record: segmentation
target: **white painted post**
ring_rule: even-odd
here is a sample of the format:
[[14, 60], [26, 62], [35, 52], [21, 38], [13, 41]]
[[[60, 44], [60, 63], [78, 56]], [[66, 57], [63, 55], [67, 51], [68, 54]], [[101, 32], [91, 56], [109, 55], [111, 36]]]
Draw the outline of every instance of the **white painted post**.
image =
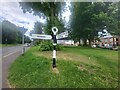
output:
[[56, 66], [56, 48], [57, 42], [56, 35], [58, 31], [59, 30], [55, 27], [52, 28], [53, 36], [53, 64], [52, 65], [54, 69]]

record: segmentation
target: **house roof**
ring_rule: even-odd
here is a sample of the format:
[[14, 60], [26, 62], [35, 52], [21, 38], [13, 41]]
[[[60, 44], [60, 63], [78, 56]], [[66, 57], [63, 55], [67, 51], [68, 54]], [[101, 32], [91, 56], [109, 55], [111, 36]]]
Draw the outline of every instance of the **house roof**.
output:
[[112, 38], [114, 36], [103, 36], [105, 37], [100, 37], [103, 38]]
[[109, 32], [106, 36], [100, 38], [112, 38], [113, 37]]

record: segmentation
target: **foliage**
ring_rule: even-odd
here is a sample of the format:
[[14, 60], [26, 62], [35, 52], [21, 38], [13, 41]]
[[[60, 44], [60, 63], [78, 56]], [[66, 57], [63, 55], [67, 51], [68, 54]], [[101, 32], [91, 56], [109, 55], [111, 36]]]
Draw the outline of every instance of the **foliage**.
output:
[[[16, 44], [14, 43], [18, 44], [16, 43], [21, 44], [22, 43], [22, 39], [23, 33], [24, 31], [25, 33], [26, 29], [19, 27], [15, 25], [8, 21], [3, 21], [2, 24], [2, 30], [1, 28], [2, 32], [1, 30], [2, 34], [2, 43], [5, 44]], [[25, 42], [30, 42], [30, 39], [29, 38], [25, 36]]]
[[39, 15], [37, 16], [46, 18], [47, 22], [47, 26], [45, 27], [47, 27], [46, 31], [48, 34], [52, 34], [51, 28], [54, 26], [56, 26], [56, 22], [57, 20], [57, 25], [60, 31], [61, 29], [60, 28], [64, 27], [62, 25], [61, 19], [59, 18], [62, 18], [58, 16], [61, 15], [61, 10], [64, 5], [65, 7], [65, 3], [63, 2], [38, 2], [40, 3], [36, 2], [20, 2], [20, 4], [19, 2], [20, 6], [25, 14], [25, 12], [29, 12], [32, 13], [32, 11], [34, 15]]
[[8, 43], [6, 44], [17, 43], [21, 43], [22, 39], [22, 34], [15, 25], [7, 21], [3, 21], [2, 24], [2, 43], [4, 44]]
[[120, 36], [120, 2], [118, 2], [118, 30]]
[[[53, 22], [55, 27], [59, 28], [58, 29], [58, 33], [60, 33], [64, 31], [64, 25], [62, 20], [60, 18], [60, 20], [56, 17], [54, 17], [54, 22]], [[47, 21], [47, 25], [45, 27], [45, 33], [47, 34], [51, 34], [52, 36], [53, 32], [52, 34], [52, 30], [51, 26], [52, 28], [51, 23], [50, 21]]]
[[[40, 56], [38, 56], [35, 54], [33, 53], [42, 53], [38, 51], [37, 52], [38, 47], [32, 47], [29, 51], [25, 53], [25, 56], [22, 56], [20, 57], [11, 65], [8, 77], [9, 81], [11, 85], [17, 88], [118, 88], [118, 70], [117, 51], [104, 50], [100, 49], [96, 49], [79, 47], [66, 47], [64, 52], [62, 52], [62, 53], [66, 59], [67, 55], [66, 57], [67, 52], [69, 56], [70, 52], [72, 56], [68, 60], [64, 60], [62, 56], [61, 57], [62, 59], [57, 60], [57, 68], [59, 71], [59, 73], [58, 74], [54, 73], [53, 72], [51, 68], [51, 58], [47, 59], [47, 54], [44, 54], [44, 57]], [[84, 54], [87, 59], [87, 61], [84, 59], [84, 57], [82, 61], [86, 62], [86, 63], [81, 62], [81, 60], [80, 61], [76, 61], [76, 59], [74, 57], [76, 57], [76, 58], [82, 54]], [[90, 64], [93, 62], [94, 62], [94, 64]], [[88, 61], [91, 63], [87, 63], [87, 62]], [[90, 55], [90, 59], [88, 59], [89, 57]], [[71, 60], [72, 58], [72, 62]]]
[[48, 41], [44, 41], [42, 42], [41, 42], [39, 50], [42, 51], [52, 51], [52, 42]]
[[39, 15], [40, 17], [45, 15], [47, 17], [52, 16], [53, 13], [55, 17], [55, 14], [58, 16], [60, 9], [60, 2], [19, 2], [20, 6], [22, 9], [24, 13], [28, 12], [32, 13], [33, 10], [34, 15]]
[[91, 29], [91, 15], [92, 17], [91, 9], [93, 6], [92, 7], [90, 2], [80, 2], [78, 3], [74, 3], [73, 9], [74, 9], [72, 17], [71, 28], [72, 26], [72, 38], [75, 40], [79, 41], [80, 39], [84, 39], [86, 42], [86, 40], [92, 33], [90, 27]]
[[2, 44], [2, 22], [0, 22], [0, 44]]
[[114, 32], [114, 34], [119, 34], [118, 27], [117, 29], [118, 25], [118, 20], [117, 22], [118, 18], [117, 19], [118, 15], [118, 11], [117, 6], [118, 8], [118, 3], [106, 2], [93, 2], [95, 3], [87, 2], [81, 2], [77, 3], [72, 3], [73, 8], [72, 12], [71, 21], [72, 34], [71, 35], [73, 39], [79, 41], [80, 39], [84, 39], [83, 40], [86, 45], [86, 41], [88, 38], [89, 42], [93, 41], [98, 34], [98, 32], [103, 30], [104, 26], [106, 26], [109, 33]]
[[[40, 46], [39, 50], [42, 51], [52, 51], [53, 49], [53, 45], [51, 41], [42, 41], [40, 45]], [[63, 50], [63, 46], [58, 44], [56, 46], [56, 50], [59, 51]]]
[[24, 35], [24, 43], [31, 43], [31, 41], [29, 37]]
[[42, 27], [42, 23], [38, 22], [35, 22], [34, 27], [34, 33], [37, 34], [42, 34], [43, 30]]

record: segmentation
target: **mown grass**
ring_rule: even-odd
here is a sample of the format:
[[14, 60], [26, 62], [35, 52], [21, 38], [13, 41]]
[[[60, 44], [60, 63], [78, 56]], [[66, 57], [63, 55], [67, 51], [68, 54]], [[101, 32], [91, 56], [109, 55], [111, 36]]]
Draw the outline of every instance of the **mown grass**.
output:
[[79, 47], [65, 47], [64, 51], [58, 52], [57, 55], [57, 68], [59, 71], [59, 73], [57, 74], [52, 72], [51, 63], [52, 65], [52, 58], [51, 53], [53, 52], [42, 52], [38, 51], [38, 47], [33, 47], [25, 53], [25, 56], [22, 56], [20, 57], [12, 64], [10, 69], [8, 78], [11, 85], [18, 88], [57, 88], [55, 87], [64, 88], [107, 88], [111, 87], [113, 88], [118, 87], [118, 58], [117, 51], [103, 50], [99, 49], [95, 49]]

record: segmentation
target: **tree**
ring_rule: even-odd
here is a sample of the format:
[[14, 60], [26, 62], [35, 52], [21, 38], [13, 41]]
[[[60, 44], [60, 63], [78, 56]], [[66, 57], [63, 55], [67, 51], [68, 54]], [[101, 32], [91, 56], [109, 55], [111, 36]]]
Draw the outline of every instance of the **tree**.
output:
[[118, 2], [118, 33], [120, 37], [120, 2]]
[[86, 43], [86, 41], [89, 35], [88, 35], [90, 31], [90, 25], [91, 27], [90, 23], [91, 24], [90, 20], [91, 22], [91, 14], [90, 9], [91, 11], [91, 5], [90, 7], [91, 3], [89, 2], [81, 2], [77, 3], [74, 3], [73, 8], [74, 9], [73, 12], [72, 18], [73, 17], [71, 22], [72, 32], [72, 36], [74, 40], [79, 41], [81, 40], [79, 39], [83, 39], [84, 43], [85, 45]]
[[15, 25], [14, 25], [7, 21], [3, 21], [2, 24], [2, 41], [3, 43], [7, 43], [12, 44], [10, 43], [15, 43], [17, 38], [17, 34]]
[[109, 2], [98, 2], [91, 4], [93, 3], [87, 2], [81, 2], [79, 3], [74, 3], [73, 6], [73, 16], [71, 25], [72, 29], [72, 37], [78, 41], [81, 39], [83, 39], [85, 44], [86, 44], [86, 40], [89, 40], [89, 44], [91, 44], [91, 40], [92, 41], [96, 38], [98, 34], [96, 34], [100, 31], [102, 31], [105, 26], [106, 26], [106, 27], [109, 32], [111, 31], [115, 31], [116, 33], [117, 28], [117, 24], [118, 26], [116, 19], [117, 21], [117, 15], [115, 15], [118, 11], [115, 5], [115, 3]]
[[24, 39], [25, 39], [25, 43], [31, 43], [31, 41], [29, 37], [27, 36], [25, 36]]
[[[61, 4], [64, 5], [66, 4], [63, 2], [20, 2], [20, 6], [25, 14], [25, 12], [29, 12], [32, 13], [32, 11], [34, 15], [38, 15], [38, 16], [46, 18], [48, 23], [47, 24], [47, 33], [48, 33], [52, 34], [51, 27], [56, 26], [56, 21], [61, 24], [63, 22], [58, 22], [61, 20], [58, 18], [60, 14], [59, 14], [61, 10]], [[59, 27], [58, 29], [60, 30]]]
[[39, 22], [35, 22], [34, 27], [34, 32], [37, 34], [42, 34], [43, 30], [42, 27], [42, 23]]
[[[93, 10], [94, 10], [94, 14], [93, 21], [94, 24], [93, 25], [99, 30], [103, 30], [104, 26], [106, 26], [107, 30], [110, 32], [116, 32], [117, 30], [117, 26], [118, 26], [117, 22], [118, 18], [117, 19], [118, 15], [118, 12], [117, 7], [118, 7], [117, 3], [108, 2], [104, 3], [106, 2], [102, 3], [95, 3], [95, 6]], [[97, 7], [99, 6], [99, 8], [101, 4], [102, 10], [101, 8], [99, 11]], [[96, 11], [98, 10], [99, 12]], [[97, 10], [95, 10], [96, 8]]]
[[109, 6], [108, 15], [110, 16], [111, 20], [109, 23], [109, 27], [108, 30], [109, 28], [111, 35], [113, 33], [117, 35], [120, 35], [120, 29], [118, 28], [119, 26], [120, 19], [119, 18], [120, 16], [119, 11], [120, 13], [119, 6], [119, 2], [115, 2], [113, 3]]
[[0, 45], [2, 42], [2, 22], [0, 22]]
[[26, 29], [19, 27], [15, 25], [10, 22], [5, 20], [5, 21], [2, 22], [2, 43], [5, 44], [11, 44], [20, 43], [18, 44], [22, 43], [22, 37], [23, 33], [22, 32], [23, 30], [27, 30]]

